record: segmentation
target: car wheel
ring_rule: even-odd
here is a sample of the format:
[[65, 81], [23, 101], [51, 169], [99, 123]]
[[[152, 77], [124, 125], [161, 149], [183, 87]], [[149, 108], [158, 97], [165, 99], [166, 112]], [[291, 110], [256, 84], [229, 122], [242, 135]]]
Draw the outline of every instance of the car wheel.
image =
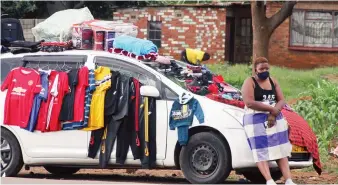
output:
[[3, 128], [1, 130], [1, 176], [4, 176], [3, 175], [7, 177], [16, 176], [22, 168], [23, 166], [23, 162], [21, 150], [20, 146], [15, 136], [9, 131]]
[[81, 168], [69, 167], [62, 167], [48, 166], [44, 166], [45, 169], [50, 173], [57, 176], [68, 176], [73, 174], [79, 171], [80, 169]]
[[212, 133], [208, 132], [203, 132], [192, 135], [187, 145], [183, 147], [180, 153], [180, 166], [183, 173], [185, 177], [189, 182], [194, 183], [199, 183], [203, 184], [210, 183], [212, 184], [224, 182], [229, 175], [232, 169], [230, 155], [230, 150], [227, 146], [219, 137]]
[[[266, 183], [266, 179], [264, 177], [260, 172], [259, 170], [255, 170], [251, 171], [247, 171], [243, 172], [242, 173], [246, 179], [247, 179], [253, 183], [258, 184], [264, 184]], [[270, 171], [272, 179], [275, 181], [279, 180], [283, 175], [282, 175], [281, 171], [277, 170], [278, 171]]]

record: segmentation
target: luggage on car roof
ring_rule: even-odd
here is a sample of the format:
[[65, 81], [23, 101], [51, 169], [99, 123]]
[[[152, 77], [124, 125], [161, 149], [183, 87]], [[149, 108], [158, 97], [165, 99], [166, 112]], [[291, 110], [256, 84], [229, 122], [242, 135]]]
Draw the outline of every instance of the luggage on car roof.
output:
[[18, 19], [12, 18], [2, 18], [1, 21], [1, 39], [5, 39], [9, 41], [24, 40], [25, 40], [22, 27], [20, 22]]

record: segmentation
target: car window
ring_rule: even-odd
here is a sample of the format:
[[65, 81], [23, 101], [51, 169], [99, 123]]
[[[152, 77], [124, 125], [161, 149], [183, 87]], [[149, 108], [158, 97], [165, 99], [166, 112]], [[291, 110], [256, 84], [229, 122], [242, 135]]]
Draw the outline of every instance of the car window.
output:
[[1, 85], [5, 79], [7, 75], [12, 69], [17, 67], [22, 66], [23, 62], [21, 57], [16, 57], [18, 58], [5, 58], [1, 59], [0, 64], [1, 62]]
[[161, 82], [151, 73], [145, 70], [144, 69], [129, 63], [128, 62], [112, 58], [104, 57], [95, 57], [94, 61], [100, 66], [104, 66], [109, 67], [114, 71], [118, 71], [122, 74], [138, 79], [142, 84], [153, 86], [156, 87], [161, 93]]
[[167, 100], [176, 100], [178, 98], [178, 94], [173, 91], [169, 88], [168, 87], [164, 87], [165, 96]]

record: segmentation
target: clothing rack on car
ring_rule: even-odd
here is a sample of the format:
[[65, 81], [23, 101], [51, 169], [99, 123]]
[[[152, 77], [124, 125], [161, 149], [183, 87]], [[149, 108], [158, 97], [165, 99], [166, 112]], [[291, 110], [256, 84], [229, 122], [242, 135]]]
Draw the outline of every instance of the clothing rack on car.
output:
[[55, 63], [59, 63], [63, 62], [70, 63], [76, 63], [85, 64], [86, 60], [87, 60], [87, 56], [85, 55], [70, 56], [64, 55], [33, 55], [29, 56], [24, 56], [22, 60], [24, 61], [23, 67], [27, 67], [25, 66], [29, 63], [33, 63], [37, 62], [40, 63], [44, 62]]

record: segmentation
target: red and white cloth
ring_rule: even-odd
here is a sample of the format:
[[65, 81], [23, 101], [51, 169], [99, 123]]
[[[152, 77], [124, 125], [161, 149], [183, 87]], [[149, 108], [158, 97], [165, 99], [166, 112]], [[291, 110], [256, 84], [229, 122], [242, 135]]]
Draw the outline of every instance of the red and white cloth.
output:
[[290, 128], [290, 133], [289, 138], [291, 143], [298, 146], [305, 147], [306, 147], [307, 151], [310, 152], [313, 158], [313, 165], [315, 169], [318, 174], [321, 174], [322, 170], [320, 160], [318, 147], [317, 138], [315, 134], [312, 130], [308, 123], [299, 115], [291, 109], [287, 107], [284, 107], [281, 111], [284, 117], [287, 121]]
[[110, 48], [108, 51], [111, 53], [113, 53], [126, 56], [137, 59], [138, 60], [156, 60], [158, 56], [158, 53], [154, 53], [152, 52], [148, 54], [144, 55], [135, 55], [135, 54], [122, 49], [116, 48]]

